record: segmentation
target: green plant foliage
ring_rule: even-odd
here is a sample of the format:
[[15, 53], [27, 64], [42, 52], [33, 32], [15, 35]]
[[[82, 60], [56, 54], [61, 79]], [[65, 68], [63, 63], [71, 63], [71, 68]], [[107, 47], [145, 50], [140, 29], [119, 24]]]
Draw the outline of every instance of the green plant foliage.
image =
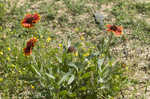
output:
[[[134, 16], [134, 14], [144, 14], [149, 15], [149, 3], [135, 3], [129, 0], [128, 1], [124, 0], [119, 1], [113, 0], [26, 0], [4, 0], [0, 2], [0, 98], [35, 98], [58, 99], [116, 99], [124, 98], [123, 92], [131, 86], [139, 84], [139, 81], [130, 78], [131, 74], [127, 62], [131, 63], [130, 60], [121, 59], [123, 53], [128, 53], [127, 47], [124, 52], [120, 50], [122, 48], [124, 51], [123, 45], [127, 46], [126, 42], [134, 37], [137, 37], [139, 41], [145, 44], [149, 44], [149, 24], [144, 20], [139, 19]], [[145, 94], [146, 94], [149, 82], [147, 80], [146, 85]], [[126, 30], [132, 30], [130, 35], [127, 34]], [[116, 52], [113, 50], [118, 47], [120, 51]], [[34, 16], [37, 12], [40, 16]], [[111, 28], [107, 26], [111, 24]], [[123, 29], [119, 29], [122, 25]], [[134, 56], [126, 56], [131, 58]], [[38, 17], [41, 19], [37, 21]], [[134, 93], [131, 97], [134, 97]], [[105, 8], [100, 8], [104, 6]]]
[[2, 23], [4, 19], [3, 19], [5, 16], [6, 11], [5, 10], [5, 6], [4, 8], [5, 4], [1, 1], [0, 2], [0, 22], [1, 20], [0, 25], [2, 25]]

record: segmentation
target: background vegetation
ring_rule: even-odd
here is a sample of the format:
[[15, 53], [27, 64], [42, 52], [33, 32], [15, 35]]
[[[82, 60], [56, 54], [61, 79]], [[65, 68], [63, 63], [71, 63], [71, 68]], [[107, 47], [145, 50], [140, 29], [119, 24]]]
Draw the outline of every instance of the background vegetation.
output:
[[[146, 99], [150, 96], [149, 66], [150, 68], [150, 23], [149, 25], [150, 17], [150, 2], [145, 0], [1, 0], [0, 3], [0, 97], [5, 98], [13, 97], [14, 98], [39, 98], [62, 99], [118, 99], [122, 98], [133, 99]], [[36, 24], [34, 28], [28, 29], [21, 26], [21, 22], [27, 13], [34, 13], [36, 12], [40, 14], [41, 18], [40, 22]], [[111, 33], [106, 31], [106, 24], [122, 25], [124, 29], [124, 34], [120, 37], [112, 36], [111, 40]], [[38, 40], [30, 56], [24, 56], [23, 49], [26, 45], [26, 42], [32, 37], [36, 37]], [[69, 46], [73, 46], [76, 51], [67, 53]], [[97, 25], [93, 16], [93, 15], [97, 15], [100, 20]]]

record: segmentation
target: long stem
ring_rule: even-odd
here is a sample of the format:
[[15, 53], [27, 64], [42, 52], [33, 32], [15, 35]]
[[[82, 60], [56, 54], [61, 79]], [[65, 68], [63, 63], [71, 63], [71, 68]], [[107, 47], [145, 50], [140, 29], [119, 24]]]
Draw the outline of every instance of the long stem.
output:
[[107, 56], [110, 56], [109, 50], [112, 38], [113, 34], [111, 33], [110, 37], [109, 35], [109, 40], [107, 45], [106, 48], [104, 60], [102, 66], [103, 66], [106, 60]]
[[110, 46], [112, 38], [112, 34], [113, 35], [111, 32], [111, 36], [110, 34], [108, 44], [106, 50], [106, 54], [109, 56], [108, 54], [110, 54], [109, 51]]

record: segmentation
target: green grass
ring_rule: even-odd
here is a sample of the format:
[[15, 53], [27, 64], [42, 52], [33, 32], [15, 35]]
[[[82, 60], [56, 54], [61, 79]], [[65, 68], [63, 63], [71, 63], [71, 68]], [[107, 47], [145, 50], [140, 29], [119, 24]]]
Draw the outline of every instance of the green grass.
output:
[[[143, 89], [139, 88], [142, 86], [141, 81], [145, 77], [134, 77], [135, 74], [143, 71], [139, 66], [140, 63], [144, 62], [143, 68], [145, 68], [145, 75], [148, 75], [149, 67], [149, 51], [145, 50], [149, 48], [150, 37], [149, 30], [150, 24], [146, 21], [149, 16], [149, 3], [142, 3], [129, 0], [119, 0], [121, 1], [113, 0], [49, 0], [30, 0], [26, 2], [6, 0], [7, 1], [0, 1], [0, 97], [5, 98], [41, 98], [64, 99], [106, 99], [127, 98], [135, 99], [141, 91], [139, 90], [146, 90], [138, 96], [142, 98], [147, 98], [147, 92], [149, 85], [149, 80], [143, 81], [144, 85]], [[36, 13], [34, 12], [40, 13], [41, 19], [32, 29], [28, 29], [21, 26], [21, 21], [27, 13]], [[121, 37], [117, 37], [106, 31], [106, 24], [123, 25], [124, 33]], [[26, 43], [31, 37], [35, 37], [39, 40], [35, 45], [30, 56], [24, 56], [23, 49], [26, 45]], [[96, 23], [92, 14], [98, 12], [105, 18], [101, 21], [101, 25], [97, 24]], [[76, 51], [68, 53], [68, 48], [70, 45], [74, 47]], [[141, 51], [145, 54], [142, 58], [138, 51], [137, 48], [142, 48]], [[133, 87], [133, 91], [129, 89]], [[136, 55], [140, 55], [137, 58]]]

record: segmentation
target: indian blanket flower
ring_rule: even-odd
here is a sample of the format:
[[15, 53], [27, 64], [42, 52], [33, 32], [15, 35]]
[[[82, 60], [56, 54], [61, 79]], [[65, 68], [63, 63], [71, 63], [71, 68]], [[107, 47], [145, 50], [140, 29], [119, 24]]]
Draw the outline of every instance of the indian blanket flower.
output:
[[37, 41], [38, 40], [34, 37], [30, 39], [27, 43], [26, 48], [23, 49], [25, 56], [30, 56], [28, 55], [32, 54], [32, 50], [34, 46]]
[[23, 27], [28, 28], [29, 28], [33, 27], [35, 23], [37, 23], [40, 19], [40, 18], [39, 14], [35, 13], [36, 14], [27, 14], [24, 19], [23, 19], [21, 23]]
[[36, 42], [37, 42], [37, 38], [34, 37], [30, 39], [27, 43], [27, 47], [29, 48], [33, 48]]
[[109, 28], [106, 30], [112, 32], [116, 35], [114, 36], [119, 36], [123, 34], [123, 27], [121, 26], [111, 25], [109, 24], [105, 27]]
[[26, 56], [30, 56], [28, 55], [32, 54], [32, 48], [27, 48], [29, 47], [23, 49], [24, 51], [24, 55]]

